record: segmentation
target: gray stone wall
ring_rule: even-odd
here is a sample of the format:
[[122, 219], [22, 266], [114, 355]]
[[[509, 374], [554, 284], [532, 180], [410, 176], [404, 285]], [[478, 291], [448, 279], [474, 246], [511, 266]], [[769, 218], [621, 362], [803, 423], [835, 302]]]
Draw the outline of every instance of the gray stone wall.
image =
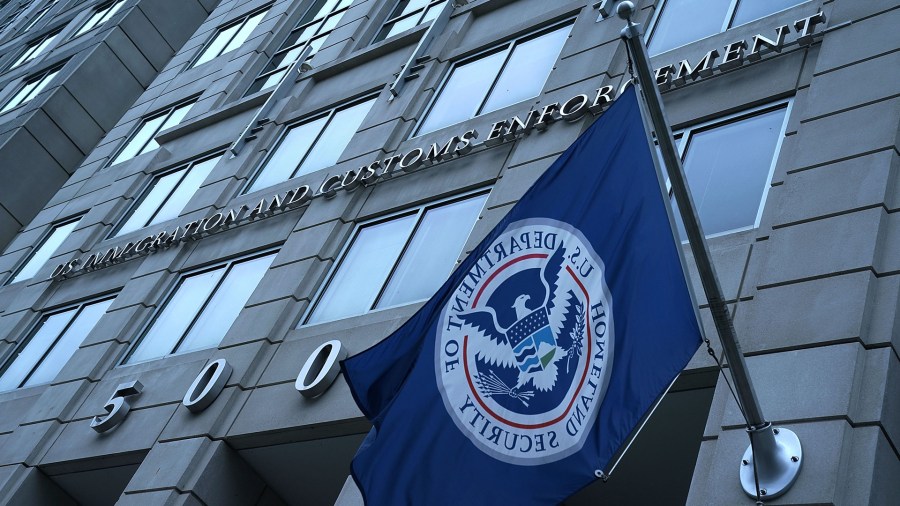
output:
[[[103, 2], [58, 1], [30, 30], [24, 31], [41, 7], [48, 2], [34, 1], [32, 6], [3, 32], [0, 49], [0, 102], [4, 104], [18, 91], [22, 80], [60, 64], [65, 66], [41, 93], [21, 106], [0, 114], [0, 176], [5, 182], [0, 189], [0, 248], [5, 248], [20, 230], [29, 228], [34, 218], [43, 210], [47, 219], [54, 219], [48, 213], [54, 206], [48, 204], [102, 138], [119, 120], [217, 3], [213, 1], [128, 0], [107, 23], [77, 37], [72, 37]], [[51, 47], [26, 63], [10, 68], [30, 42], [61, 29]], [[7, 253], [28, 254], [30, 244], [19, 243], [6, 249]], [[16, 7], [13, 1], [2, 12], [8, 12]]]
[[[357, 223], [443, 197], [490, 186], [492, 192], [461, 255], [472, 248], [590, 122], [558, 123], [543, 132], [326, 199], [59, 282], [47, 279], [56, 264], [160, 231], [306, 184], [316, 188], [325, 177], [474, 128], [485, 135], [491, 123], [622, 80], [627, 66], [616, 17], [598, 22], [590, 1], [476, 0], [459, 9], [431, 46], [424, 67], [393, 102], [388, 89], [427, 27], [422, 25], [373, 45], [368, 44], [394, 2], [356, 0], [287, 97], [274, 104], [267, 121], [236, 157], [223, 156], [179, 218], [114, 238], [106, 238], [155, 174], [207, 154], [222, 152], [237, 138], [269, 93], [265, 91], [244, 97], [244, 92], [303, 13], [308, 1], [229, 0], [196, 4], [196, 17], [212, 12], [198, 28], [172, 27], [187, 40], [171, 60], [163, 62], [126, 114], [109, 118], [108, 132], [0, 258], [0, 272], [11, 272], [55, 219], [85, 212], [77, 228], [33, 280], [0, 288], [0, 361], [12, 356], [44, 312], [113, 292], [117, 299], [52, 383], [0, 393], [0, 503], [119, 501], [123, 504], [309, 504], [358, 501], [352, 482], [346, 482], [347, 464], [368, 427], [340, 377], [320, 399], [305, 399], [293, 387], [307, 356], [321, 343], [338, 338], [354, 354], [385, 338], [420, 306], [412, 304], [315, 325], [298, 326]], [[897, 1], [814, 0], [654, 57], [655, 66], [698, 59], [708, 51], [823, 11], [828, 20], [811, 46], [793, 45], [752, 64], [670, 89], [663, 96], [675, 129], [791, 97], [792, 110], [758, 228], [709, 240], [765, 414], [774, 423], [797, 432], [804, 445], [804, 467], [795, 486], [775, 504], [890, 504], [900, 491], [898, 357], [900, 274], [900, 172], [897, 27], [900, 11]], [[748, 443], [740, 413], [705, 350], [700, 350], [609, 483], [596, 483], [570, 501], [573, 505], [605, 500], [617, 503], [751, 504], [738, 483], [739, 459]], [[540, 96], [424, 136], [409, 138], [453, 61], [570, 16], [575, 26]], [[276, 259], [219, 346], [129, 366], [120, 363], [184, 272], [276, 247]], [[369, 93], [378, 100], [336, 165], [251, 194], [240, 194], [288, 123]], [[198, 100], [183, 122], [157, 136], [162, 147], [111, 167], [107, 164], [145, 115], [191, 98]], [[240, 48], [194, 68], [186, 68], [220, 25], [268, 4], [269, 13]], [[202, 414], [191, 413], [180, 401], [205, 364], [223, 357], [235, 369], [220, 396]], [[140, 379], [145, 391], [129, 400], [133, 409], [117, 429], [99, 436], [88, 426], [120, 383]], [[638, 21], [646, 23], [655, 15], [655, 2], [643, 1]], [[718, 350], [704, 297], [699, 296], [705, 327]], [[180, 19], [181, 2], [170, 14]]]

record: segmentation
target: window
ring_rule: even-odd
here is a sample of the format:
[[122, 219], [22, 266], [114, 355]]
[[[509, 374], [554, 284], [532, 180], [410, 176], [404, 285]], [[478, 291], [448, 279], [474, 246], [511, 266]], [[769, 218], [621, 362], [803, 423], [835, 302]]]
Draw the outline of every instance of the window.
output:
[[262, 256], [233, 262], [183, 277], [126, 361], [132, 363], [155, 359], [169, 354], [192, 351], [218, 345], [235, 320], [275, 257], [275, 252]]
[[252, 192], [292, 178], [334, 165], [342, 154], [374, 103], [375, 99], [371, 99], [331, 111], [324, 115], [289, 127], [274, 150], [266, 161], [247, 191]]
[[61, 311], [43, 317], [16, 354], [0, 372], [0, 391], [4, 391], [51, 382], [62, 369], [115, 299], [110, 298]]
[[[686, 176], [705, 235], [718, 235], [753, 228], [757, 226], [783, 137], [790, 104], [782, 103], [713, 123], [692, 127], [681, 134], [680, 146]], [[681, 237], [685, 237], [684, 227], [676, 211], [676, 220]]]
[[49, 12], [56, 4], [59, 0], [51, 0], [39, 10], [31, 21], [26, 25], [22, 31], [23, 33], [28, 31], [39, 23]]
[[52, 69], [45, 71], [30, 78], [24, 84], [0, 110], [0, 114], [4, 113], [29, 101], [41, 92], [52, 80], [61, 69], [62, 64]]
[[134, 132], [110, 165], [114, 165], [158, 148], [159, 144], [154, 139], [159, 132], [179, 124], [196, 101], [192, 101], [171, 108], [144, 119], [139, 128]]
[[382, 27], [378, 32], [373, 42], [378, 42], [385, 39], [426, 22], [431, 21], [437, 17], [447, 0], [400, 0]]
[[68, 221], [54, 225], [50, 232], [19, 268], [8, 283], [13, 283], [29, 279], [35, 276], [39, 270], [53, 255], [59, 247], [75, 228], [80, 221], [80, 217]]
[[456, 64], [441, 88], [426, 115], [420, 124], [417, 135], [421, 135], [536, 96], [540, 93], [559, 55], [571, 29], [571, 23], [548, 31], [514, 41], [467, 61]]
[[350, 245], [343, 254], [308, 319], [308, 324], [329, 321], [367, 312], [373, 309], [384, 308], [426, 299], [433, 294], [450, 273], [480, 212], [487, 197], [486, 193], [475, 195], [414, 210], [386, 220], [382, 220], [359, 227]]
[[57, 31], [30, 42], [25, 50], [13, 64], [9, 68], [11, 69], [28, 62], [32, 60], [45, 51], [52, 45], [57, 36], [61, 32]]
[[207, 62], [223, 54], [239, 48], [244, 43], [267, 13], [267, 9], [252, 14], [219, 28], [213, 38], [206, 45], [197, 58], [190, 67], [197, 66]]
[[31, 0], [19, 3], [16, 7], [0, 24], [0, 33], [4, 30], [15, 21], [16, 21], [21, 14], [26, 10], [27, 10], [31, 3]]
[[115, 15], [121, 8], [124, 4], [124, 0], [116, 0], [116, 1], [104, 4], [94, 10], [85, 23], [76, 31], [72, 37], [73, 38], [77, 37], [103, 24]]
[[676, 1], [665, 1], [662, 5], [651, 31], [648, 46], [649, 53], [655, 55], [724, 31], [732, 27], [740, 25], [801, 3], [806, 0], [680, 0]]
[[288, 69], [300, 55], [307, 43], [312, 47], [310, 58], [321, 48], [326, 38], [336, 27], [353, 0], [315, 0], [272, 58], [248, 90], [247, 95], [276, 85], [281, 81]]
[[220, 155], [216, 157], [193, 163], [155, 178], [138, 205], [131, 212], [128, 219], [124, 221], [115, 234], [117, 236], [177, 217], [220, 159]]

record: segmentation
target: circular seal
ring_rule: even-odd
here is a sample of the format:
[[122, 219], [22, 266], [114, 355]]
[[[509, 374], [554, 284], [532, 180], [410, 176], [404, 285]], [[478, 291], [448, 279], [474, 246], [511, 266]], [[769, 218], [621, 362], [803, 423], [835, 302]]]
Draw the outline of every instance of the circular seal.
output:
[[496, 238], [465, 274], [442, 310], [435, 351], [435, 371], [445, 408], [458, 429], [483, 452], [496, 459], [518, 465], [537, 465], [559, 460], [580, 450], [595, 420], [607, 386], [612, 363], [614, 336], [611, 297], [604, 278], [605, 264], [578, 230], [566, 223], [548, 219], [532, 219], [514, 222]]

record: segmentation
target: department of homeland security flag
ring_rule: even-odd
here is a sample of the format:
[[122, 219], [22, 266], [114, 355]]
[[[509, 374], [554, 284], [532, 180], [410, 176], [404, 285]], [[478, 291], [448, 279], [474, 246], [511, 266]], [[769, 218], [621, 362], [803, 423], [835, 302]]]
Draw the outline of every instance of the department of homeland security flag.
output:
[[557, 504], [595, 479], [594, 470], [606, 468], [644, 416], [697, 350], [701, 337], [642, 122], [634, 87], [628, 89], [543, 175], [422, 308], [396, 332], [375, 346], [341, 363], [358, 406], [374, 426], [352, 462], [352, 474], [368, 505], [398, 505]]

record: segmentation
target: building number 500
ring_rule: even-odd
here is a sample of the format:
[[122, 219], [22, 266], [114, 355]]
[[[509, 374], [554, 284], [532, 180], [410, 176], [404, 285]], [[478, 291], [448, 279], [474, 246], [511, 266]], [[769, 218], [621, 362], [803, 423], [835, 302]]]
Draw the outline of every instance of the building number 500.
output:
[[[339, 362], [347, 357], [347, 350], [338, 339], [321, 344], [310, 354], [297, 377], [294, 387], [306, 398], [314, 398], [323, 394], [334, 381], [340, 371]], [[218, 359], [208, 363], [199, 373], [185, 394], [182, 403], [192, 414], [201, 412], [214, 402], [226, 385], [233, 371], [232, 366], [224, 359]], [[145, 387], [138, 379], [118, 385], [104, 407], [107, 414], [93, 417], [90, 424], [91, 428], [100, 434], [106, 432], [122, 423], [131, 409], [129, 399], [140, 394]]]

